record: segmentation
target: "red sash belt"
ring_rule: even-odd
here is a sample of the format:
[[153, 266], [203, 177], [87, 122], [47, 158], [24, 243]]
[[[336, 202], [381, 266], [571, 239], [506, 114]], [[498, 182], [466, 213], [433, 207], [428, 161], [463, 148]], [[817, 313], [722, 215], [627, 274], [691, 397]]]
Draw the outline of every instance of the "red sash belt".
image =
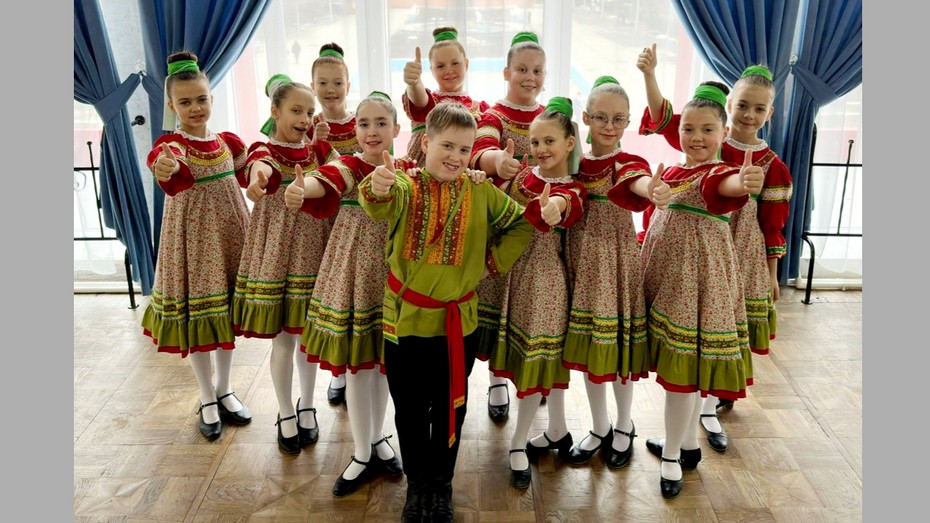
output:
[[[453, 445], [456, 439], [455, 432], [456, 419], [455, 409], [464, 405], [466, 389], [465, 380], [464, 345], [460, 310], [458, 305], [468, 301], [475, 295], [475, 291], [471, 291], [457, 300], [443, 302], [407, 288], [401, 297], [405, 301], [415, 306], [423, 308], [435, 309], [446, 308], [445, 326], [448, 345], [449, 373], [450, 380], [449, 437], [449, 447]], [[404, 284], [390, 271], [387, 279], [389, 287], [394, 293], [399, 293]], [[397, 315], [401, 314], [398, 308]]]

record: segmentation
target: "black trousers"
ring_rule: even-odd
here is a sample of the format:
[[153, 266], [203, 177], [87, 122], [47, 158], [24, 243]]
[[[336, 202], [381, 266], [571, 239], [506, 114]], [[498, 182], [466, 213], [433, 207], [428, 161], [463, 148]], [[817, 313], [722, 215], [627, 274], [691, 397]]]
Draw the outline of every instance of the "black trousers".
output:
[[[461, 430], [467, 408], [467, 379], [465, 404], [456, 409], [455, 443], [449, 447], [449, 364], [447, 338], [443, 336], [429, 338], [409, 336], [398, 338], [398, 345], [386, 340], [384, 354], [387, 380], [395, 408], [395, 425], [398, 435], [404, 470], [409, 483], [422, 484], [435, 482], [450, 483], [453, 477], [461, 435]], [[471, 373], [477, 353], [477, 331], [464, 337], [466, 378]]]

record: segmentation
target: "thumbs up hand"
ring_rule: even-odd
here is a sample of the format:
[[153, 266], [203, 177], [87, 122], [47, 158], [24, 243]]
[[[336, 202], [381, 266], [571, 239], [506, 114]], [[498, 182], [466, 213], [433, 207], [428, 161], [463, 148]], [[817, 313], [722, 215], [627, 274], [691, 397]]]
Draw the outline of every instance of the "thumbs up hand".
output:
[[561, 211], [555, 199], [550, 197], [550, 184], [546, 183], [542, 192], [539, 197], [541, 216], [548, 226], [554, 226], [562, 221]]
[[422, 69], [421, 52], [419, 47], [416, 47], [415, 54], [415, 61], [407, 62], [403, 71], [403, 77], [406, 84], [410, 86], [415, 86], [421, 81]]
[[166, 143], [161, 143], [162, 152], [156, 161], [153, 166], [153, 171], [154, 175], [159, 182], [167, 182], [171, 177], [175, 173], [180, 169], [180, 164], [176, 157]]
[[651, 178], [647, 188], [647, 194], [654, 205], [659, 209], [666, 209], [671, 200], [671, 192], [670, 188], [661, 178], [665, 168], [661, 162], [656, 171]]
[[285, 191], [285, 204], [288, 209], [294, 210], [298, 209], [303, 205], [305, 192], [304, 183], [304, 179], [300, 165], [296, 163], [295, 168], [295, 179], [287, 187]]
[[515, 149], [515, 145], [512, 139], [508, 138], [507, 145], [505, 149], [499, 153], [496, 162], [497, 175], [502, 178], [508, 180], [514, 178], [520, 170], [520, 162], [513, 157]]
[[395, 167], [388, 150], [382, 152], [384, 164], [375, 168], [371, 176], [371, 184], [372, 192], [379, 196], [384, 196], [388, 194], [396, 179]]
[[262, 199], [266, 193], [265, 189], [268, 183], [268, 177], [266, 173], [268, 167], [262, 162], [257, 161], [252, 164], [250, 171], [250, 182], [246, 192], [247, 197], [253, 202], [256, 203]]
[[644, 48], [643, 51], [639, 54], [636, 65], [639, 70], [645, 74], [654, 74], [657, 63], [656, 43], [653, 43], [651, 48]]
[[330, 134], [330, 128], [329, 123], [322, 119], [314, 125], [314, 133], [313, 138], [311, 143], [314, 145], [319, 141], [326, 141]]
[[764, 172], [761, 167], [753, 165], [752, 156], [752, 152], [747, 150], [744, 158], [744, 162], [740, 170], [740, 178], [744, 188], [748, 194], [759, 194], [762, 189], [764, 181]]

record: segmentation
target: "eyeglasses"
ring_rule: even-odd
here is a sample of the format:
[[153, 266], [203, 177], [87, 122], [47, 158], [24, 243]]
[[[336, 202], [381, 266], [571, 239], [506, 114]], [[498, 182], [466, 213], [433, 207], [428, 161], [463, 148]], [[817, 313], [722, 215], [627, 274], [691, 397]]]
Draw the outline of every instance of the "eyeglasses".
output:
[[606, 127], [609, 121], [611, 122], [615, 128], [620, 128], [629, 123], [629, 115], [620, 114], [616, 115], [611, 119], [606, 115], [602, 113], [597, 113], [593, 115], [589, 115], [594, 125], [601, 128]]

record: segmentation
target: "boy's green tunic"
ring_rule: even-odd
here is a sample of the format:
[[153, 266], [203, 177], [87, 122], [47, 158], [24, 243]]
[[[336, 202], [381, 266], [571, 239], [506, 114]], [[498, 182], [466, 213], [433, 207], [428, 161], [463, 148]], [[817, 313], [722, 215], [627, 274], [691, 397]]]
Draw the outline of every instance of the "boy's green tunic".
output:
[[[526, 248], [532, 236], [533, 227], [523, 217], [524, 208], [489, 182], [474, 185], [464, 173], [456, 180], [442, 183], [432, 178], [425, 169], [420, 169], [418, 177], [412, 178], [398, 170], [396, 181], [387, 196], [378, 196], [371, 192], [370, 177], [365, 178], [359, 185], [359, 203], [370, 217], [388, 221], [389, 231], [386, 255], [390, 273], [406, 284], [408, 275], [435, 234], [443, 233], [407, 288], [443, 302], [456, 300], [475, 289], [485, 269], [494, 277], [507, 272]], [[435, 337], [445, 335], [445, 311], [441, 309], [427, 309], [404, 303], [399, 312], [395, 310], [396, 294], [386, 287], [383, 317], [385, 338], [397, 344], [397, 338], [403, 336]], [[477, 328], [477, 296], [459, 306], [462, 318], [462, 331], [466, 336]], [[452, 225], [443, 231], [449, 212], [460, 194], [463, 198]]]

